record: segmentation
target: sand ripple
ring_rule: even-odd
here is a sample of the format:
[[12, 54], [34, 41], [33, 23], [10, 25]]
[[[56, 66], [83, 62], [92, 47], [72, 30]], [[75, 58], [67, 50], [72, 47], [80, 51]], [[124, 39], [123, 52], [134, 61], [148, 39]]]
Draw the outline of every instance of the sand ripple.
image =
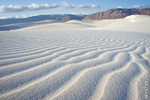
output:
[[40, 99], [55, 100], [122, 100], [148, 100], [149, 97], [146, 98], [146, 95], [150, 93], [150, 88], [144, 83], [150, 80], [149, 71], [150, 73], [150, 34], [134, 32], [109, 31], [95, 30], [79, 30], [81, 31], [73, 30], [62, 30], [61, 32], [58, 30], [51, 30], [47, 31], [20, 31], [2, 32], [0, 35], [0, 49], [1, 47], [0, 56], [0, 99], [3, 100], [11, 99], [24, 100]]

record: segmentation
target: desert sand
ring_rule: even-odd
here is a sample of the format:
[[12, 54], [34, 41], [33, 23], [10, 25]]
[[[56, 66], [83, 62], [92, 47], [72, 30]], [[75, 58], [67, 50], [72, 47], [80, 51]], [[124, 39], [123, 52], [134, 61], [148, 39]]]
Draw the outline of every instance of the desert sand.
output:
[[17, 29], [9, 31], [0, 31], [0, 100], [72, 100], [150, 100], [150, 30], [150, 16], [140, 15], [133, 15], [125, 18], [113, 20], [93, 21], [79, 21], [75, 20], [67, 21], [45, 21], [30, 23], [25, 23], [6, 25], [12, 27], [21, 27]]

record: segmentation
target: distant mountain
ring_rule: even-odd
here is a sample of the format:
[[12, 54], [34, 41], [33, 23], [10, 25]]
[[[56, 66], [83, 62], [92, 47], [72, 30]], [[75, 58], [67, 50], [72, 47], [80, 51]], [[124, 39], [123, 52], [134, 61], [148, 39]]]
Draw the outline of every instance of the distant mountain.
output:
[[14, 26], [16, 25], [7, 25], [10, 24], [21, 23], [25, 24], [24, 27], [26, 27], [28, 26], [24, 23], [27, 22], [34, 22], [48, 20], [58, 20], [62, 21], [75, 20], [95, 20], [110, 19], [114, 19], [123, 18], [130, 15], [138, 15], [136, 14], [143, 15], [150, 15], [150, 8], [144, 8], [142, 9], [111, 9], [103, 12], [99, 12], [89, 15], [74, 15], [68, 14], [60, 15], [56, 14], [52, 15], [44, 15], [34, 16], [26, 18], [12, 19], [0, 19], [0, 31], [9, 30], [14, 28], [16, 29], [19, 27], [17, 25], [17, 28]]
[[114, 19], [123, 18], [130, 15], [150, 15], [150, 8], [144, 8], [142, 9], [111, 9], [104, 12], [98, 12], [87, 16], [82, 20], [95, 20], [110, 19]]
[[63, 21], [74, 20], [81, 20], [87, 16], [85, 15], [73, 15], [69, 14], [59, 15], [55, 14], [57, 15], [42, 15], [25, 18], [13, 19], [0, 19], [0, 25], [4, 25], [18, 23], [29, 22], [33, 22], [47, 20], [59, 20]]
[[61, 15], [57, 14], [51, 15], [44, 15], [34, 16], [26, 18], [12, 19], [0, 19], [0, 25], [4, 25], [18, 23], [29, 22], [33, 22], [47, 20], [59, 20], [63, 21], [74, 20], [95, 20], [108, 19], [112, 19], [123, 18], [130, 15], [138, 15], [136, 14], [143, 15], [150, 15], [150, 8], [145, 8], [141, 9], [111, 9], [104, 12], [99, 12], [89, 15], [75, 15], [67, 14]]

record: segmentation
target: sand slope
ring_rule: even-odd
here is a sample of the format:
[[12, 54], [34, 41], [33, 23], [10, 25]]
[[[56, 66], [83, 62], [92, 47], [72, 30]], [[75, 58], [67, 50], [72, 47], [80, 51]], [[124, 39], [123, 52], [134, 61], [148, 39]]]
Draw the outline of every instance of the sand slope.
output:
[[80, 30], [78, 29], [82, 30], [80, 29], [89, 30], [107, 30], [122, 31], [126, 31], [141, 32], [145, 32], [149, 33], [150, 31], [150, 27], [149, 29], [150, 23], [150, 16], [144, 15], [130, 15], [132, 16], [128, 16], [125, 18], [113, 20], [109, 20], [95, 21], [81, 21], [73, 20], [64, 22], [60, 21], [49, 21], [35, 22], [39, 24], [36, 24], [38, 25], [29, 23], [26, 25], [30, 25], [30, 27], [25, 26], [20, 24], [19, 26], [21, 27], [21, 26], [23, 27], [17, 30], [56, 30], [60, 29], [67, 30], [73, 29]]
[[[56, 23], [45, 25], [35, 26], [21, 29], [13, 31], [4, 32], [0, 32], [0, 100], [36, 100], [40, 99], [47, 100], [150, 100], [150, 73], [150, 32], [146, 25], [149, 25], [148, 20], [150, 23], [149, 16], [130, 16], [124, 19], [99, 21], [97, 22], [89, 21], [77, 21], [73, 20], [68, 22], [62, 23]], [[121, 30], [122, 25], [125, 25], [128, 24], [134, 29], [130, 30], [125, 29], [130, 26], [128, 26]], [[140, 25], [145, 25], [146, 30], [139, 29]], [[52, 29], [47, 28], [51, 25], [56, 28]], [[142, 24], [138, 25], [131, 25], [136, 22]], [[100, 29], [100, 26], [103, 25], [107, 28]], [[112, 26], [113, 28], [115, 23], [116, 24], [115, 28], [111, 29]], [[70, 29], [71, 30], [67, 30], [66, 26]], [[137, 32], [138, 29], [141, 32]], [[147, 23], [144, 21], [147, 20]], [[79, 27], [79, 30], [76, 28]], [[122, 24], [118, 24], [122, 22]]]

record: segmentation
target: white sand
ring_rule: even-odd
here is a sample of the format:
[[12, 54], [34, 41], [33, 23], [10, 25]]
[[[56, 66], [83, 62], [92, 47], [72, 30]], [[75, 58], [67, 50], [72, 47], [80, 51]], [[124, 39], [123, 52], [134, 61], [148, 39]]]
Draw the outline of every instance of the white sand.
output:
[[[150, 28], [150, 16], [137, 15], [133, 15], [127, 17], [123, 19], [109, 20], [97, 21], [77, 21], [75, 20], [63, 22], [49, 21], [35, 22], [39, 24], [26, 23], [24, 28], [12, 31], [4, 32], [0, 31], [0, 100], [36, 100], [40, 99], [53, 100], [150, 100]], [[20, 23], [19, 26], [24, 25]], [[29, 27], [25, 27], [28, 25]]]

